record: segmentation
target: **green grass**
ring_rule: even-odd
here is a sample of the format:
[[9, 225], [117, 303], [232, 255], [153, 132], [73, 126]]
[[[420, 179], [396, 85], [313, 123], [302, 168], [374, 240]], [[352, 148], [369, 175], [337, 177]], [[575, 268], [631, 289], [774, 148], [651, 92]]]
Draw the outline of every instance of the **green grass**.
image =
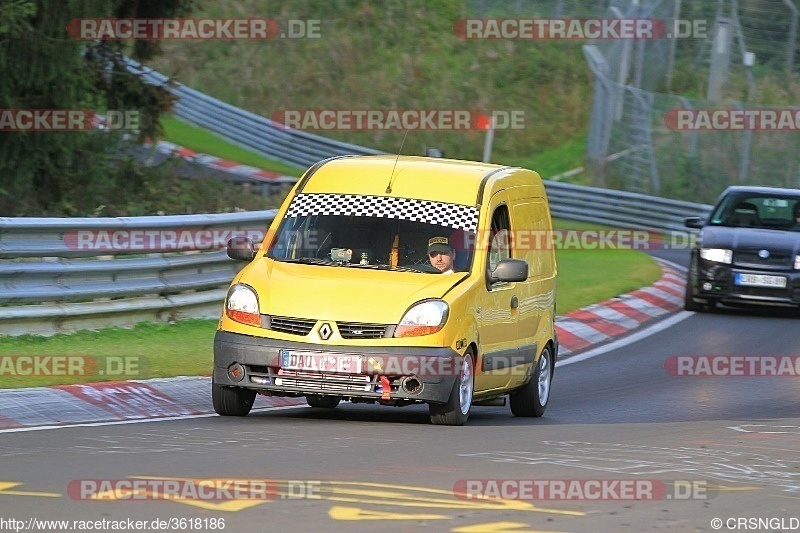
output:
[[[298, 39], [210, 41], [201, 43], [177, 40], [163, 42], [163, 53], [147, 64], [183, 84], [264, 117], [270, 117], [282, 110], [357, 110], [377, 109], [509, 111], [524, 112], [524, 128], [495, 131], [492, 162], [505, 163], [511, 158], [526, 158], [586, 133], [592, 98], [592, 78], [579, 41], [460, 40], [453, 30], [454, 22], [475, 12], [464, 0], [384, 2], [310, 2], [306, 0], [287, 0], [272, 6], [270, 15], [278, 19], [321, 19], [320, 38]], [[476, 130], [416, 129], [407, 134], [402, 153], [422, 155], [425, 147], [438, 147], [450, 158], [474, 160], [482, 157], [485, 132]], [[362, 131], [311, 131], [331, 138], [395, 153], [405, 138], [406, 131], [377, 129]], [[220, 0], [200, 3], [193, 17], [228, 17], [232, 13], [260, 13], [265, 7], [257, 0]], [[485, 16], [517, 16], [512, 5]], [[542, 5], [545, 14], [554, 7]]]
[[[212, 367], [213, 336], [217, 326], [217, 320], [187, 320], [172, 324], [141, 324], [131, 329], [113, 328], [44, 337], [34, 336], [0, 337], [0, 356], [61, 355], [100, 357], [116, 357], [138, 364], [139, 371], [131, 375], [115, 376], [111, 379], [143, 379], [184, 375], [209, 375]], [[651, 257], [641, 252], [622, 250], [557, 250], [558, 271], [557, 312], [562, 315], [572, 310], [613, 297], [652, 283], [660, 276], [660, 267]], [[109, 381], [109, 375], [67, 376], [60, 377], [3, 375], [2, 357], [0, 357], [0, 388], [16, 388], [86, 382]], [[602, 226], [586, 223], [558, 220], [554, 223], [561, 229], [596, 229]]]
[[[586, 149], [586, 136], [580, 136], [572, 139], [556, 147], [545, 149], [538, 153], [527, 157], [508, 157], [499, 163], [507, 164], [527, 168], [538, 172], [543, 179], [549, 179], [558, 174], [583, 166]], [[563, 180], [567, 182], [573, 182], [575, 178]]]
[[[0, 353], [4, 356], [78, 356], [90, 358], [103, 358], [116, 357], [118, 361], [127, 361], [132, 374], [115, 376], [111, 379], [142, 379], [186, 375], [209, 375], [211, 369], [213, 340], [217, 320], [185, 320], [174, 324], [142, 323], [130, 329], [118, 328], [108, 328], [96, 331], [83, 331], [46, 337], [28, 335], [17, 337], [0, 337]], [[23, 376], [9, 375], [7, 364], [0, 357], [0, 388], [28, 387], [86, 382], [109, 381], [109, 376], [96, 374], [84, 376]], [[86, 369], [91, 369], [95, 366], [89, 358], [82, 366]], [[101, 363], [100, 368], [116, 369], [118, 365], [107, 367]], [[14, 363], [14, 367], [25, 371], [26, 367]]]
[[190, 149], [199, 153], [211, 155], [246, 165], [291, 176], [300, 176], [304, 169], [288, 165], [262, 156], [233, 144], [206, 130], [192, 125], [175, 118], [168, 117], [162, 120], [165, 132], [164, 140]]
[[[661, 276], [661, 269], [658, 263], [651, 257], [645, 253], [633, 250], [621, 250], [599, 249], [590, 250], [578, 249], [555, 249], [558, 269], [557, 314], [562, 315], [588, 305], [606, 300], [651, 284]], [[554, 227], [564, 230], [610, 229], [606, 226], [583, 222], [555, 219]]]

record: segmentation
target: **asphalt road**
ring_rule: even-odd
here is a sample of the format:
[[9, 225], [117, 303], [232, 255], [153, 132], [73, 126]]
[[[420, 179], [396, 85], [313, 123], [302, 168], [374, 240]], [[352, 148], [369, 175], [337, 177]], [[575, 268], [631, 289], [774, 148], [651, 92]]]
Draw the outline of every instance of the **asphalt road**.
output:
[[[335, 410], [297, 408], [255, 413], [243, 419], [215, 417], [0, 434], [0, 529], [9, 529], [8, 519], [70, 520], [142, 520], [152, 532], [153, 519], [193, 519], [161, 530], [215, 530], [224, 519], [224, 531], [580, 531], [714, 531], [713, 518], [745, 530], [737, 519], [773, 520], [767, 523], [747, 522], [751, 530], [800, 530], [800, 376], [735, 377], [670, 375], [669, 361], [678, 356], [800, 356], [798, 316], [777, 312], [723, 310], [715, 314], [694, 314], [653, 335], [586, 360], [557, 367], [548, 413], [541, 419], [514, 419], [508, 407], [475, 407], [466, 427], [431, 426], [425, 408], [392, 408], [343, 404]], [[144, 490], [135, 500], [113, 498], [113, 493], [97, 492], [89, 481], [80, 492], [81, 480], [148, 480], [176, 480], [253, 480], [237, 498], [212, 500], [170, 501]], [[275, 480], [278, 492], [258, 493], [262, 480]], [[536, 498], [516, 499], [515, 490], [531, 490], [537, 480]], [[502, 500], [463, 497], [468, 486], [471, 493], [508, 497]], [[110, 529], [110, 522], [89, 525]]]

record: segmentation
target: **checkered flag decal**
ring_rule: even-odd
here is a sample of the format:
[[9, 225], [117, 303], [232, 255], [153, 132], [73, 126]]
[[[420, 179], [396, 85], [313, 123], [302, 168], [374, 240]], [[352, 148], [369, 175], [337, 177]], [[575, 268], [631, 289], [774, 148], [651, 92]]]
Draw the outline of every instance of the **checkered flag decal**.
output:
[[346, 194], [298, 194], [292, 201], [285, 217], [294, 217], [312, 215], [334, 215], [394, 218], [439, 225], [473, 232], [477, 231], [478, 209], [470, 206], [414, 199]]

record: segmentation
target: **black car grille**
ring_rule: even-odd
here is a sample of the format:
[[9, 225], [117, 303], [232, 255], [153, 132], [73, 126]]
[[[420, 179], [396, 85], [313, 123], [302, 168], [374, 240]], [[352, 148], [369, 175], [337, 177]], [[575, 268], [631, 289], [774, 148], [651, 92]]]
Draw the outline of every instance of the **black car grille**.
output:
[[793, 265], [793, 258], [788, 252], [770, 252], [770, 256], [764, 259], [758, 256], [759, 250], [740, 250], [734, 251], [733, 260], [734, 265], [739, 266], [749, 266], [759, 268], [771, 267], [780, 268], [791, 268]]
[[387, 337], [387, 330], [388, 326], [383, 324], [351, 323], [353, 322], [337, 322], [337, 325], [342, 338], [347, 339], [372, 339]]
[[303, 336], [308, 334], [316, 322], [314, 319], [306, 319], [285, 317], [271, 316], [268, 319], [267, 324], [263, 327], [276, 331]]

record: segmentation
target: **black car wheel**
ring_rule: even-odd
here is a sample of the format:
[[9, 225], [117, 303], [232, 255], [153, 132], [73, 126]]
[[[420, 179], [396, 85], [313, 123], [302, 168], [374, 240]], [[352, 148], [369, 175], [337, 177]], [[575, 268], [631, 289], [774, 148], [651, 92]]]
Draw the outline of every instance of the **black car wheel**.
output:
[[685, 311], [701, 312], [705, 310], [705, 306], [695, 301], [692, 295], [691, 279], [687, 279], [685, 290], [684, 307]]

